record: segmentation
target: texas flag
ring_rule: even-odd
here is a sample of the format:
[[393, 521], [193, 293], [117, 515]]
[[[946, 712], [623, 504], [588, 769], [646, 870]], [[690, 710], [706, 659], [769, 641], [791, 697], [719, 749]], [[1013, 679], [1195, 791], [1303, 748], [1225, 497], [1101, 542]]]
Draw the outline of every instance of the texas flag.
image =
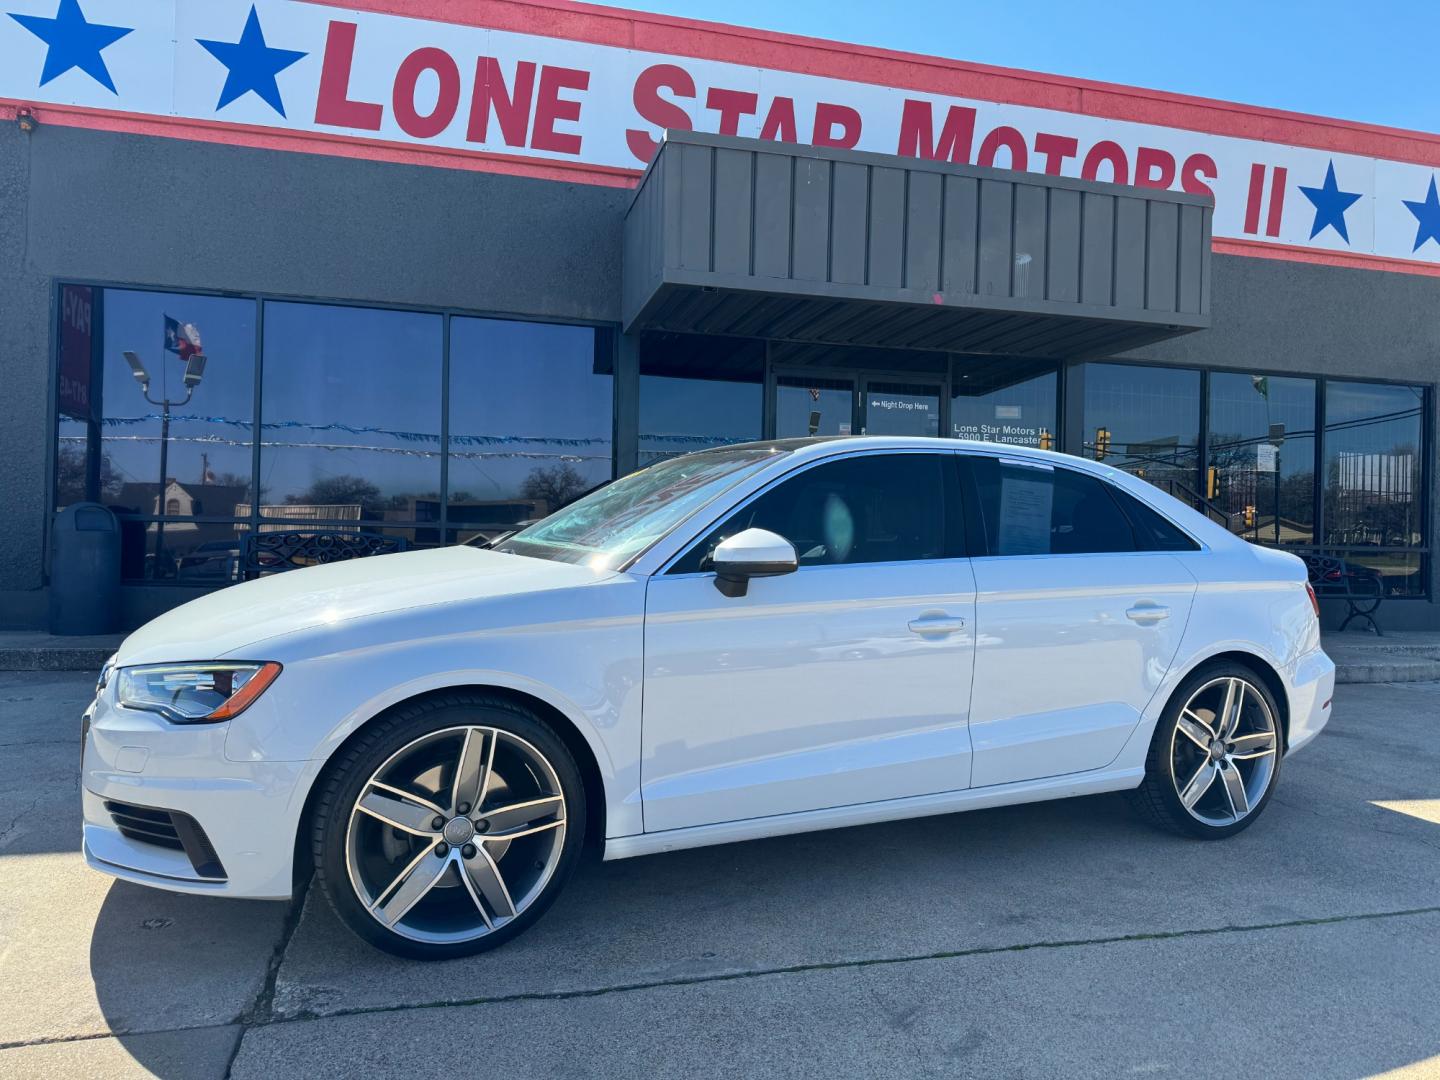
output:
[[188, 361], [190, 357], [203, 351], [199, 329], [193, 324], [182, 324], [177, 320], [167, 315], [164, 318], [164, 347], [165, 351], [177, 354], [181, 360]]

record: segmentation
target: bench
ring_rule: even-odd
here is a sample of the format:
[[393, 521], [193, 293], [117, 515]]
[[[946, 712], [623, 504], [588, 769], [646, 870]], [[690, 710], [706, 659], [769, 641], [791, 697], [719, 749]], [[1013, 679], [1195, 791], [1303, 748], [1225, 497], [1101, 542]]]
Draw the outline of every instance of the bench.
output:
[[408, 547], [405, 538], [371, 533], [307, 531], [265, 532], [245, 535], [242, 546], [242, 571], [247, 577], [334, 562], [404, 551]]
[[1301, 556], [1306, 564], [1309, 581], [1317, 596], [1323, 598], [1343, 599], [1347, 602], [1348, 611], [1337, 632], [1343, 632], [1354, 620], [1367, 625], [1378, 636], [1384, 636], [1375, 616], [1384, 598], [1384, 591], [1380, 573], [1370, 568], [1356, 565], [1333, 555], [1314, 553]]

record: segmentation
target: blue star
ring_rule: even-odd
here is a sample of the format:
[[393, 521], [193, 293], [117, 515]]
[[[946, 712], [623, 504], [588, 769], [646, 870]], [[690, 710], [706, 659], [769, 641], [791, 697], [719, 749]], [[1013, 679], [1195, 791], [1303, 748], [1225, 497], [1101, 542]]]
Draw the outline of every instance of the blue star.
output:
[[101, 54], [104, 49], [130, 33], [134, 29], [88, 23], [77, 0], [60, 0], [56, 16], [52, 18], [11, 13], [11, 17], [49, 46], [39, 84], [43, 86], [73, 68], [79, 68], [113, 93], [118, 93]]
[[240, 40], [234, 43], [197, 39], [198, 43], [228, 68], [228, 74], [217, 105], [217, 111], [248, 92], [254, 92], [284, 118], [286, 113], [276, 80], [278, 74], [309, 54], [303, 52], [267, 47], [256, 10], [253, 3]]
[[1361, 193], [1342, 192], [1337, 185], [1333, 161], [1329, 163], [1323, 187], [1315, 188], [1298, 185], [1300, 190], [1314, 206], [1316, 212], [1310, 235], [1312, 239], [1327, 227], [1332, 227], [1346, 243], [1350, 243], [1345, 218], [1345, 211], [1361, 198]]
[[1401, 200], [1418, 221], [1418, 227], [1413, 251], [1418, 251], [1424, 242], [1433, 239], [1440, 245], [1440, 197], [1437, 193], [1436, 181], [1432, 175], [1425, 201]]

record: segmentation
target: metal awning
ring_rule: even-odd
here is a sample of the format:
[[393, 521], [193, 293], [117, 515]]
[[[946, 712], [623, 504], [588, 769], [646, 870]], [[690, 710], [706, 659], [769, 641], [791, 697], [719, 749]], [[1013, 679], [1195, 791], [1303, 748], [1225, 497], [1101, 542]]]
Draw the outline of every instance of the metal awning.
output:
[[659, 330], [744, 336], [786, 341], [1072, 358], [1116, 353], [1209, 326], [1211, 200], [1193, 195], [1047, 175], [688, 132], [670, 132], [640, 182], [625, 218], [622, 312], [625, 331]]

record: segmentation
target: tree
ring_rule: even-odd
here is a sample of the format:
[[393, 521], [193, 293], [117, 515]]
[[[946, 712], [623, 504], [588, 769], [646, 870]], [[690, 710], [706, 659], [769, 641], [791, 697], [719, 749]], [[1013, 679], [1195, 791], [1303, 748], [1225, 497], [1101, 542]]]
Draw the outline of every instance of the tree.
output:
[[[255, 488], [248, 475], [231, 472], [222, 472], [214, 475], [208, 482], [213, 485], [242, 488], [246, 491], [245, 499], [254, 501], [255, 495]], [[261, 484], [258, 494], [258, 500], [263, 502], [268, 489]]]
[[290, 505], [319, 505], [326, 506], [358, 504], [363, 509], [371, 508], [381, 500], [381, 492], [376, 485], [360, 477], [345, 474], [317, 479], [306, 492], [286, 495], [285, 502]]
[[586, 490], [588, 485], [583, 475], [568, 462], [562, 462], [554, 466], [537, 468], [525, 479], [522, 490], [525, 498], [544, 502], [548, 511], [556, 510]]
[[[86, 476], [88, 460], [86, 447], [79, 445], [64, 445], [58, 451], [56, 477], [58, 505], [62, 506], [86, 500]], [[99, 464], [99, 487], [98, 498], [105, 503], [115, 503], [125, 480], [117, 471], [109, 454], [102, 452]]]

